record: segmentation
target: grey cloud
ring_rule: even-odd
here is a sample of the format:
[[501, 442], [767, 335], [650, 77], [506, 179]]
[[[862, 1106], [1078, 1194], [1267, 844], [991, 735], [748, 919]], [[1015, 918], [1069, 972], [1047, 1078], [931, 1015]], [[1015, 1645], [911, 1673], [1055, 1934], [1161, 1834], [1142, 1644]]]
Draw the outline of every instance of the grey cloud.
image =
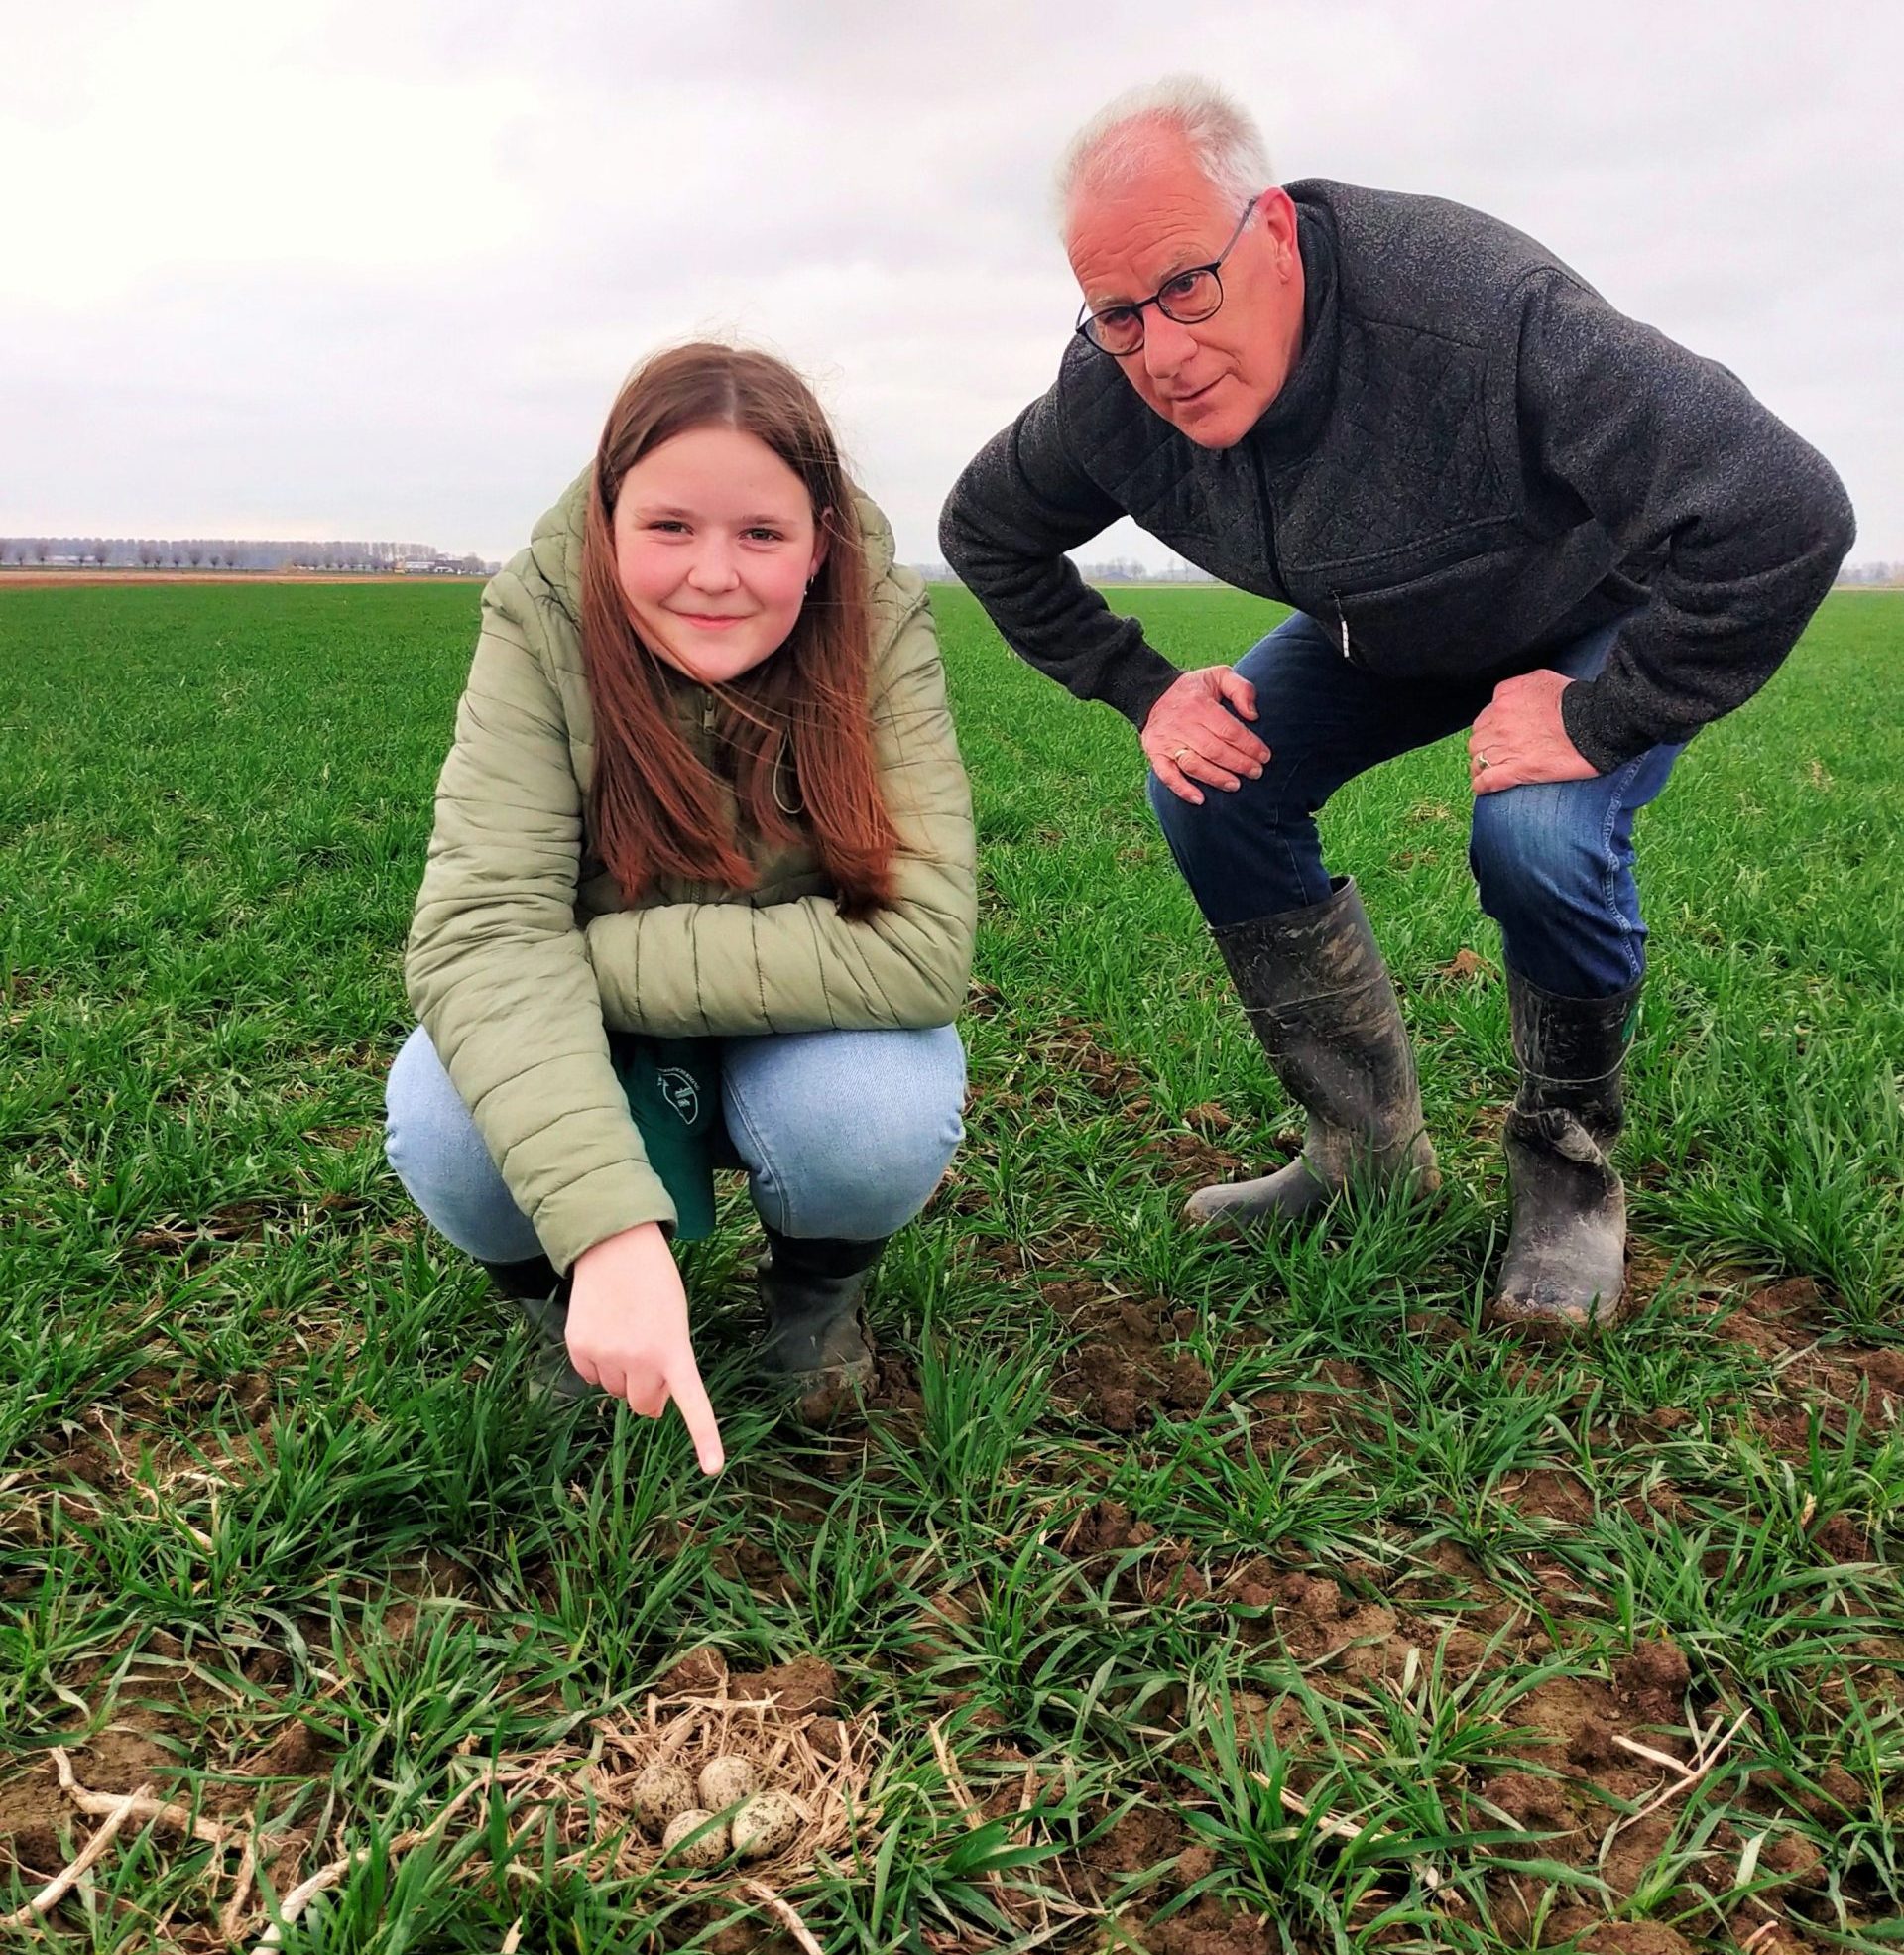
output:
[[[1861, 512], [1860, 554], [1904, 558], [1904, 366], [1895, 343], [1904, 288], [1894, 209], [1904, 160], [1887, 86], [1904, 65], [1904, 26], [1876, 4], [1808, 10], [1614, 0], [1589, 11], [1494, 4], [1216, 6], [1164, 18], [1152, 4], [955, 5], [908, 15], [863, 0], [816, 9], [746, 0], [689, 9], [479, 3], [455, 10], [352, 0], [314, 13], [280, 57], [318, 80], [388, 72], [420, 89], [511, 79], [523, 100], [470, 138], [522, 217], [497, 204], [493, 243], [440, 263], [254, 267], [211, 212], [137, 212], [134, 222], [176, 226], [177, 251], [113, 305], [75, 315], [56, 295], [0, 315], [0, 416], [12, 463], [0, 483], [0, 531], [207, 531], [236, 510], [281, 533], [326, 513], [343, 533], [413, 536], [501, 555], [586, 456], [620, 374], [656, 340], [712, 325], [768, 340], [812, 367], [906, 554], [933, 556], [936, 506], [964, 458], [1051, 378], [1076, 302], [1046, 210], [1047, 173], [1070, 127], [1116, 89], [1171, 66], [1207, 67], [1260, 112], [1281, 174], [1334, 176], [1456, 196], [1538, 234], [1617, 303], [1727, 363], [1840, 464]], [[63, 73], [58, 114], [83, 114], [85, 41], [71, 36], [41, 54]], [[395, 182], [384, 223], [429, 226]], [[23, 114], [19, 89], [0, 93], [0, 118]]]

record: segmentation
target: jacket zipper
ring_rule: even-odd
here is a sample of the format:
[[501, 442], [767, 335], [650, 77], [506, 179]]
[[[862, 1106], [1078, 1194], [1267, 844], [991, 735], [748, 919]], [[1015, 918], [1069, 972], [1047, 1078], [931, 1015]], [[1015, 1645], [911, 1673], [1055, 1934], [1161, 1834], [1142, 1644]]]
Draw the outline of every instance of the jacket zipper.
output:
[[1331, 592], [1339, 618], [1342, 655], [1346, 662], [1355, 663], [1351, 641], [1350, 630], [1339, 592]]
[[1252, 440], [1250, 446], [1250, 457], [1257, 485], [1259, 507], [1263, 516], [1265, 544], [1271, 580], [1277, 590], [1286, 592], [1277, 559], [1274, 510], [1268, 487], [1267, 475], [1262, 456]]

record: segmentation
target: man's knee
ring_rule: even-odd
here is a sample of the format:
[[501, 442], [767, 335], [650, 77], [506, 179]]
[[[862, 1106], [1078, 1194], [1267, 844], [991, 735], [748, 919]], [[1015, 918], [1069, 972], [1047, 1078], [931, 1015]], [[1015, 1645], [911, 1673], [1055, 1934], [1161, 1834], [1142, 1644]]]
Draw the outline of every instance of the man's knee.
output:
[[1540, 906], [1578, 901], [1596, 891], [1606, 878], [1606, 849], [1596, 806], [1571, 790], [1578, 784], [1545, 782], [1477, 796], [1471, 832], [1470, 860], [1485, 910], [1493, 916]]
[[1313, 812], [1288, 793], [1291, 771], [1272, 760], [1258, 780], [1245, 780], [1232, 792], [1205, 785], [1201, 803], [1193, 803], [1176, 794], [1152, 770], [1145, 781], [1148, 801], [1168, 844], [1180, 862], [1228, 849], [1240, 835], [1254, 838], [1291, 826], [1307, 824]]

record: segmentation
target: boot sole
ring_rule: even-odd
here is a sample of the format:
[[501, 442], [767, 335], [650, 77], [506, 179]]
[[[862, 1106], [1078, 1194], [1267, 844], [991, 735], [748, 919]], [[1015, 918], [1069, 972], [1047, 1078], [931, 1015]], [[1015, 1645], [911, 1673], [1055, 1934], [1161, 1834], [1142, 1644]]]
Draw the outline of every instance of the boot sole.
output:
[[[1240, 1202], [1200, 1214], [1194, 1205], [1198, 1195], [1193, 1194], [1180, 1211], [1183, 1221], [1203, 1232], [1248, 1237], [1262, 1230], [1304, 1224], [1349, 1192], [1349, 1188], [1326, 1189], [1317, 1183], [1317, 1195], [1299, 1206], [1268, 1206], [1248, 1209]], [[1409, 1208], [1427, 1211], [1437, 1206], [1441, 1198], [1441, 1182], [1438, 1173], [1431, 1185], [1418, 1178], [1406, 1183], [1398, 1181], [1371, 1192], [1374, 1199], [1399, 1201]]]
[[1582, 1312], [1565, 1305], [1544, 1305], [1527, 1299], [1492, 1298], [1484, 1310], [1484, 1322], [1490, 1327], [1570, 1337], [1589, 1336], [1616, 1329], [1630, 1313], [1631, 1303], [1624, 1289], [1610, 1306], [1600, 1304]]
[[767, 1372], [766, 1377], [770, 1391], [796, 1424], [821, 1431], [857, 1414], [863, 1409], [865, 1398], [876, 1374], [876, 1359], [870, 1354], [863, 1360], [810, 1372]]

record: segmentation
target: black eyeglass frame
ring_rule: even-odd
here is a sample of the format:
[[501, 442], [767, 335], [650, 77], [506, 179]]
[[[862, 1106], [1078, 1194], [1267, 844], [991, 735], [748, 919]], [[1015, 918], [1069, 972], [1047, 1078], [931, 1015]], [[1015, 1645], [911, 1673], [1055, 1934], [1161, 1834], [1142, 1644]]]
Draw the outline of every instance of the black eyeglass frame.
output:
[[[1215, 315], [1224, 302], [1221, 267], [1234, 251], [1259, 201], [1259, 192], [1246, 206], [1230, 239], [1215, 261], [1183, 268], [1171, 275], [1150, 297], [1139, 302], [1124, 303], [1091, 313], [1083, 305], [1073, 330], [1097, 352], [1113, 358], [1128, 358], [1142, 350], [1144, 342], [1141, 314], [1152, 305], [1173, 322], [1188, 325], [1202, 322]], [[1216, 284], [1215, 304], [1186, 317], [1165, 303], [1166, 289], [1179, 281], [1208, 273]], [[1106, 346], [1091, 331], [1103, 314], [1127, 311], [1136, 314], [1139, 324], [1139, 336], [1135, 344], [1122, 351]]]

